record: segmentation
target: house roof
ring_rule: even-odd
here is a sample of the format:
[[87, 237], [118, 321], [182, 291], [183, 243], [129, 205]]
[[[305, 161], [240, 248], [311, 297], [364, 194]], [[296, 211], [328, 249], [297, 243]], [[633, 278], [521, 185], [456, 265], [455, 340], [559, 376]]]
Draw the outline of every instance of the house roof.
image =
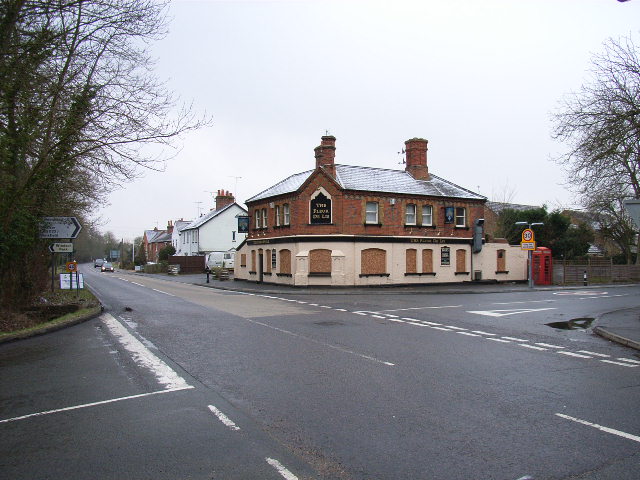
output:
[[498, 214], [504, 210], [509, 209], [519, 211], [528, 210], [533, 209], [540, 208], [540, 206], [518, 204], [499, 202], [487, 201], [485, 206], [497, 214]]
[[178, 231], [179, 232], [189, 225], [189, 224], [193, 222], [189, 220], [186, 221], [184, 220], [176, 220], [174, 223], [174, 231]]
[[145, 230], [145, 235], [147, 239], [147, 242], [150, 243], [154, 241], [156, 237], [164, 233], [167, 233], [163, 230]]
[[[336, 181], [344, 190], [351, 190], [398, 194], [461, 198], [479, 200], [486, 200], [486, 197], [482, 196], [430, 173], [430, 180], [418, 180], [404, 170], [396, 170], [336, 164]], [[289, 177], [247, 200], [249, 202], [260, 200], [297, 191], [315, 170], [308, 170]]]
[[195, 220], [187, 225], [180, 230], [183, 231], [198, 228], [219, 215], [234, 206], [236, 206], [246, 213], [246, 209], [245, 209], [234, 202], [230, 204], [226, 205], [220, 209], [211, 210], [211, 211]]

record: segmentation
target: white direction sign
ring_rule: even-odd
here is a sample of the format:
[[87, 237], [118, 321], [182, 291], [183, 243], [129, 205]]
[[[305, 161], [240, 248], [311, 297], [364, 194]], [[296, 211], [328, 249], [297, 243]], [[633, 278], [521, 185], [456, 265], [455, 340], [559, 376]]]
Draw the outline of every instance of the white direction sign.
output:
[[498, 310], [476, 311], [467, 311], [467, 313], [470, 313], [482, 315], [496, 317], [500, 317], [513, 315], [527, 313], [532, 313], [542, 311], [553, 310], [557, 308], [540, 308], [538, 309], [516, 309]]
[[49, 245], [49, 249], [51, 253], [73, 253], [73, 243], [53, 243]]
[[67, 238], [72, 239], [77, 237], [82, 227], [75, 217], [43, 217], [41, 221], [40, 230], [40, 238], [61, 239]]
[[624, 205], [628, 213], [638, 228], [640, 228], [640, 199], [632, 199], [624, 201]]

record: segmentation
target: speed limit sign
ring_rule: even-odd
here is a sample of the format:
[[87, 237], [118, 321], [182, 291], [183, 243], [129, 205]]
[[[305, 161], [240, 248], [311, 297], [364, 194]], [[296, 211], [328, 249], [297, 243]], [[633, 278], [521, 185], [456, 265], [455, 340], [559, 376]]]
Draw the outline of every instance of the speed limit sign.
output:
[[77, 262], [73, 262], [67, 262], [66, 265], [66, 271], [72, 273], [77, 271]]
[[535, 241], [534, 237], [534, 233], [532, 229], [524, 229], [522, 233], [522, 242], [531, 242]]

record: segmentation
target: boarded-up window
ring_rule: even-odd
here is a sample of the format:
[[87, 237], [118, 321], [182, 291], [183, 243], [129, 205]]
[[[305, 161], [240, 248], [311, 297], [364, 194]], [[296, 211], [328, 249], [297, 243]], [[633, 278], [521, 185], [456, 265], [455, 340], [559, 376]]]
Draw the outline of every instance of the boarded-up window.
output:
[[406, 273], [417, 273], [417, 267], [416, 263], [417, 257], [417, 250], [415, 249], [407, 249], [406, 252]]
[[386, 274], [386, 251], [382, 249], [370, 248], [372, 249], [366, 249], [361, 252], [361, 271], [363, 275]]
[[279, 251], [280, 259], [280, 273], [285, 274], [291, 274], [291, 251], [287, 249], [283, 249]]
[[256, 252], [257, 251], [253, 250], [251, 252], [251, 271], [255, 272], [256, 270]]
[[460, 249], [459, 248], [456, 252], [456, 272], [459, 273], [466, 272], [466, 250]]
[[268, 248], [265, 252], [265, 257], [266, 273], [270, 273], [271, 271], [271, 250], [269, 249]]
[[246, 262], [247, 258], [246, 254], [241, 254], [241, 267], [246, 267]]
[[433, 249], [424, 249], [422, 252], [422, 273], [433, 273]]
[[503, 249], [501, 249], [497, 251], [497, 270], [498, 272], [502, 272], [506, 271], [506, 251]]
[[309, 273], [331, 273], [331, 250], [325, 249], [315, 249], [309, 251]]

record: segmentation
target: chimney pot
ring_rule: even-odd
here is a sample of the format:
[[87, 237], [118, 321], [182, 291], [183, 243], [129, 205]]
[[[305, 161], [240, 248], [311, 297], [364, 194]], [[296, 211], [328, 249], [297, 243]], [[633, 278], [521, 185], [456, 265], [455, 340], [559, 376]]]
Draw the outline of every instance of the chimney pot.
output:
[[316, 161], [316, 169], [322, 168], [330, 175], [334, 178], [336, 177], [335, 162], [335, 154], [336, 146], [335, 148], [336, 137], [328, 135], [321, 137], [321, 144], [314, 149]]
[[406, 164], [405, 170], [416, 179], [421, 180], [429, 180], [427, 160], [428, 141], [426, 139], [418, 138], [413, 138], [405, 142]]

